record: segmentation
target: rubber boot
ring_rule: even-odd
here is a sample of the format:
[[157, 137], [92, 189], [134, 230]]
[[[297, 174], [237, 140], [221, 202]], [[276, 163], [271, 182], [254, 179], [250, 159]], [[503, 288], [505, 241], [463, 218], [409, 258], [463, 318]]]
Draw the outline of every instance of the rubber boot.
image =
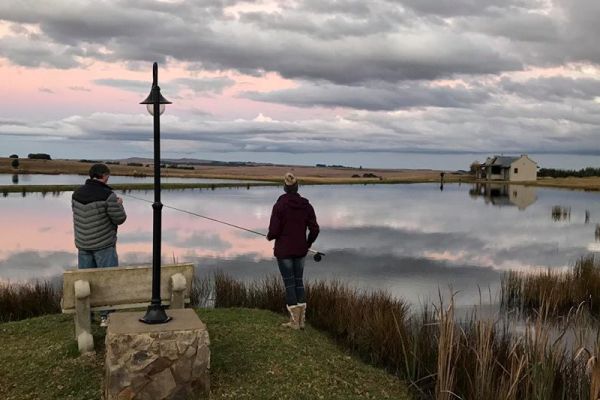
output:
[[299, 328], [302, 329], [306, 328], [305, 327], [306, 310], [307, 304], [305, 303], [298, 303], [298, 305], [301, 309], [299, 324]]
[[290, 328], [294, 330], [298, 330], [299, 328], [299, 323], [301, 315], [301, 309], [302, 308], [297, 305], [292, 306], [286, 305], [287, 309], [290, 315], [290, 321], [286, 323], [281, 324], [282, 326]]

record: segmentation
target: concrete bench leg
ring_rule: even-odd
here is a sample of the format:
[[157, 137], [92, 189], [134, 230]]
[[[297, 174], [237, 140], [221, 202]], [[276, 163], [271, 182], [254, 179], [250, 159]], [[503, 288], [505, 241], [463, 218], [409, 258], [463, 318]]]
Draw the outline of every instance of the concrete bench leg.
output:
[[171, 294], [170, 307], [172, 309], [184, 309], [184, 304], [185, 298], [184, 298], [186, 286], [186, 279], [184, 275], [180, 273], [176, 273], [170, 277]]
[[76, 302], [75, 325], [75, 334], [80, 353], [84, 353], [94, 351], [94, 346], [93, 337], [91, 333], [90, 299], [90, 294], [91, 292], [89, 282], [82, 280], [78, 280], [74, 282]]

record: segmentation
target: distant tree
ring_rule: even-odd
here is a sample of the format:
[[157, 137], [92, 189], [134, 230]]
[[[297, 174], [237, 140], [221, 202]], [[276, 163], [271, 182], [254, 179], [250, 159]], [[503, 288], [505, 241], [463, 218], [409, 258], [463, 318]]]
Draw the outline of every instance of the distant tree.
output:
[[477, 161], [475, 161], [471, 163], [469, 171], [471, 175], [475, 175], [477, 171], [480, 167], [480, 165], [479, 161], [475, 160]]
[[19, 161], [18, 158], [16, 158], [11, 161], [11, 165], [14, 169], [18, 169], [19, 165]]
[[8, 157], [10, 158], [17, 158], [18, 160], [19, 156], [17, 154], [13, 154]]
[[29, 159], [38, 159], [47, 160], [51, 160], [51, 158], [49, 154], [43, 153], [32, 153], [28, 154], [28, 156]]

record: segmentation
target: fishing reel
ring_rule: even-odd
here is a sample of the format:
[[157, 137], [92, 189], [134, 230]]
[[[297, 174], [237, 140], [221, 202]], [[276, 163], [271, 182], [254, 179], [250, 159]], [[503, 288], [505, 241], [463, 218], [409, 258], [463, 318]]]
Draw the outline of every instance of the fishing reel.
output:
[[324, 254], [319, 252], [315, 252], [314, 256], [313, 257], [314, 261], [316, 262], [320, 262], [322, 260], [322, 256], [324, 256]]

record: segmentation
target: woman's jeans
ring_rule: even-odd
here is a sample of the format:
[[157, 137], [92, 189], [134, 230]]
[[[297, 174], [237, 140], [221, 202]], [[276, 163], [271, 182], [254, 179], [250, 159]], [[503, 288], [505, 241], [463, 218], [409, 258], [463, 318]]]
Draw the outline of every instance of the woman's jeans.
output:
[[299, 303], [305, 303], [305, 292], [303, 282], [303, 273], [305, 257], [299, 257], [295, 258], [277, 258], [278, 266], [284, 282], [286, 297], [286, 302], [288, 306], [296, 305]]
[[[90, 251], [78, 249], [78, 268], [81, 269], [95, 268], [116, 267], [118, 266], [118, 258], [115, 245], [105, 249]], [[100, 311], [99, 313], [101, 317], [107, 317], [112, 310], [105, 311]]]

